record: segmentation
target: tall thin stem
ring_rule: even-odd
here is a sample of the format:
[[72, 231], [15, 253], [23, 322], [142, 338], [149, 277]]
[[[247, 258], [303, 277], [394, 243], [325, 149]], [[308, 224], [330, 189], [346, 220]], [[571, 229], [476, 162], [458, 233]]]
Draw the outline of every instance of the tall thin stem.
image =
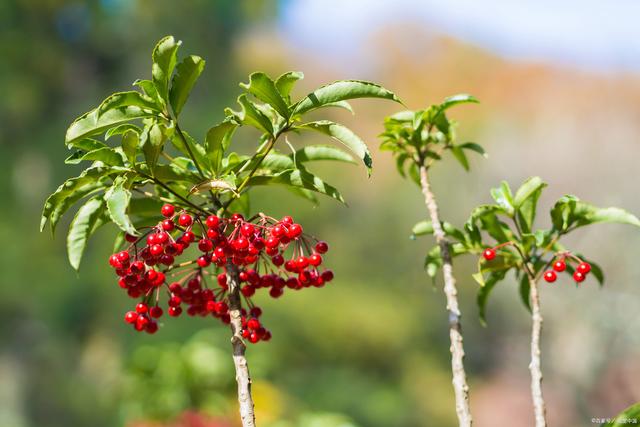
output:
[[450, 349], [452, 357], [452, 382], [454, 389], [456, 405], [456, 411], [460, 427], [471, 427], [472, 419], [469, 402], [469, 389], [466, 379], [466, 374], [463, 361], [464, 357], [464, 351], [461, 324], [461, 315], [458, 303], [456, 286], [452, 268], [452, 260], [449, 243], [441, 226], [436, 200], [431, 190], [426, 166], [421, 162], [420, 169], [420, 179], [422, 191], [425, 198], [425, 203], [433, 225], [433, 234], [440, 249], [443, 263], [444, 291], [446, 296], [449, 319], [449, 328], [451, 345]]
[[543, 318], [540, 309], [540, 303], [537, 282], [533, 276], [529, 275], [530, 293], [530, 298], [532, 313], [531, 350], [531, 361], [529, 367], [531, 375], [531, 392], [534, 409], [535, 423], [535, 427], [546, 427], [546, 412], [542, 389], [541, 353], [540, 346], [540, 337], [542, 328]]
[[233, 357], [236, 373], [236, 380], [238, 388], [238, 396], [239, 408], [243, 427], [255, 427], [255, 422], [254, 405], [251, 392], [251, 379], [247, 361], [245, 355], [246, 346], [241, 335], [242, 328], [241, 311], [240, 281], [238, 275], [238, 269], [230, 261], [227, 266], [227, 272], [229, 291], [229, 304], [230, 324], [232, 335], [231, 341], [233, 352]]

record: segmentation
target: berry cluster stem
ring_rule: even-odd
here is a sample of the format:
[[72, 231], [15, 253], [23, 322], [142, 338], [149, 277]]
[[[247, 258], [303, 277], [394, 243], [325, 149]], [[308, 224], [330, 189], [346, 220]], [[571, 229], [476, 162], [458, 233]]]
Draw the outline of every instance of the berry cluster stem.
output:
[[533, 276], [529, 275], [530, 293], [530, 298], [532, 313], [531, 353], [531, 361], [529, 367], [531, 375], [531, 392], [534, 409], [535, 421], [535, 427], [546, 427], [546, 416], [545, 403], [542, 391], [542, 382], [541, 359], [540, 341], [543, 319], [540, 308], [540, 303], [537, 282]]
[[255, 422], [254, 405], [251, 390], [251, 380], [247, 360], [245, 356], [246, 346], [242, 338], [241, 301], [240, 282], [238, 268], [230, 262], [227, 265], [227, 269], [229, 292], [229, 312], [231, 320], [230, 324], [232, 335], [231, 341], [233, 350], [233, 357], [236, 373], [236, 380], [238, 387], [238, 396], [239, 408], [243, 427], [255, 427]]
[[472, 419], [469, 402], [469, 389], [466, 379], [466, 374], [463, 361], [464, 357], [464, 351], [461, 324], [461, 315], [458, 303], [456, 286], [452, 266], [452, 259], [450, 251], [450, 245], [441, 226], [436, 200], [431, 190], [426, 167], [423, 163], [420, 167], [420, 180], [426, 206], [429, 212], [433, 227], [433, 234], [440, 248], [443, 264], [444, 290], [447, 301], [447, 308], [449, 316], [449, 328], [451, 345], [450, 349], [452, 357], [452, 382], [454, 389], [456, 404], [456, 411], [460, 427], [471, 427]]

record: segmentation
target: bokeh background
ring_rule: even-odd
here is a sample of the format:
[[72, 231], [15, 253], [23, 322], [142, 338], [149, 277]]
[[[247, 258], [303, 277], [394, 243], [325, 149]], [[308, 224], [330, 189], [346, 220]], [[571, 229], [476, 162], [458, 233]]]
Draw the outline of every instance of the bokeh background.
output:
[[[545, 211], [557, 197], [570, 192], [600, 205], [620, 205], [640, 215], [638, 153], [640, 136], [640, 5], [632, 0], [519, 1], [343, 0], [220, 1], [124, 0], [3, 0], [0, 4], [0, 220], [0, 425], [4, 427], [160, 427], [237, 427], [233, 372], [226, 328], [196, 318], [170, 322], [155, 336], [138, 335], [122, 324], [122, 315], [129, 303], [118, 290], [106, 264], [115, 230], [103, 230], [93, 241], [79, 277], [66, 263], [63, 232], [55, 237], [37, 231], [43, 199], [76, 170], [64, 166], [63, 134], [69, 122], [113, 91], [127, 89], [134, 79], [150, 75], [150, 52], [156, 40], [169, 33], [184, 41], [182, 53], [197, 53], [207, 60], [206, 69], [184, 113], [184, 127], [199, 137], [222, 116], [222, 107], [234, 104], [240, 82], [254, 69], [276, 74], [289, 70], [304, 70], [306, 77], [296, 94], [337, 78], [372, 79], [395, 91], [410, 108], [420, 108], [459, 91], [475, 94], [483, 104], [458, 108], [452, 115], [460, 121], [459, 138], [484, 144], [490, 154], [488, 159], [474, 158], [470, 175], [451, 160], [436, 167], [433, 178], [443, 217], [460, 224], [476, 204], [489, 201], [489, 189], [504, 178], [515, 187], [529, 175], [541, 175], [550, 185], [543, 196], [539, 225], [549, 224]], [[338, 278], [328, 288], [286, 295], [275, 304], [267, 301], [266, 321], [275, 333], [272, 342], [249, 349], [260, 426], [276, 427], [403, 427], [456, 425], [449, 371], [448, 335], [441, 282], [432, 287], [420, 265], [431, 240], [409, 240], [411, 226], [426, 216], [418, 188], [398, 177], [389, 155], [376, 151], [382, 118], [398, 107], [382, 101], [357, 101], [355, 117], [336, 111], [336, 118], [352, 126], [373, 147], [375, 169], [370, 180], [362, 168], [334, 168], [329, 181], [340, 186], [350, 205], [346, 208], [327, 199], [315, 208], [274, 189], [261, 193], [259, 203], [276, 216], [289, 213], [334, 246], [330, 261]], [[599, 261], [607, 275], [603, 289], [590, 279], [578, 289], [567, 279], [542, 288], [544, 387], [552, 426], [588, 426], [593, 417], [607, 417], [640, 399], [639, 232], [623, 226], [593, 226], [572, 235], [570, 246]], [[528, 370], [529, 316], [518, 299], [516, 283], [508, 280], [497, 288], [489, 304], [488, 327], [480, 326], [475, 305], [476, 285], [470, 277], [476, 260], [457, 261], [473, 412], [478, 426], [513, 427], [532, 425]]]

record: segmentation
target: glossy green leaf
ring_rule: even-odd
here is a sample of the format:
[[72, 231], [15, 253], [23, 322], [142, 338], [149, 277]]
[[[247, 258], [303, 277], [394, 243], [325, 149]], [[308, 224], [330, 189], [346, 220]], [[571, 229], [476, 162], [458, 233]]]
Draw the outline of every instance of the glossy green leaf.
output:
[[506, 181], [502, 181], [500, 187], [491, 189], [491, 194], [494, 199], [499, 206], [503, 208], [505, 213], [510, 216], [513, 216], [515, 211], [513, 204], [514, 204], [513, 197], [510, 187]]
[[249, 181], [250, 186], [278, 184], [301, 188], [328, 196], [344, 203], [344, 199], [336, 188], [326, 183], [318, 177], [309, 172], [304, 169], [295, 169], [268, 176], [254, 176]]
[[273, 125], [271, 121], [253, 102], [249, 101], [245, 94], [243, 94], [238, 98], [238, 102], [242, 107], [242, 112], [240, 116], [242, 123], [255, 127], [269, 135], [273, 135], [274, 133]]
[[278, 77], [275, 83], [276, 87], [284, 99], [290, 104], [290, 94], [292, 89], [297, 82], [298, 81], [304, 78], [304, 74], [302, 72], [290, 71], [292, 72], [287, 72]]
[[57, 190], [46, 200], [42, 215], [40, 227], [41, 232], [43, 229], [48, 219], [51, 225], [52, 231], [54, 231], [57, 223], [62, 215], [76, 202], [86, 196], [105, 187], [105, 185], [101, 180], [106, 176], [115, 172], [114, 170], [103, 166], [91, 167], [82, 172], [78, 177], [69, 179], [59, 186]]
[[467, 94], [458, 94], [446, 98], [439, 106], [440, 111], [444, 111], [456, 105], [466, 103], [480, 103], [477, 99], [471, 95]]
[[134, 165], [136, 162], [136, 157], [138, 148], [140, 144], [140, 137], [138, 133], [131, 130], [127, 130], [122, 136], [122, 141], [121, 143], [123, 151], [128, 160], [129, 164]]
[[530, 297], [530, 283], [527, 274], [522, 273], [519, 283], [519, 295], [522, 302], [525, 306], [529, 312], [531, 312]]
[[290, 115], [289, 108], [287, 103], [271, 78], [264, 73], [260, 72], [250, 74], [250, 80], [248, 84], [242, 83], [241, 86], [260, 100], [272, 106], [283, 118], [288, 119]]
[[209, 160], [206, 154], [206, 150], [204, 146], [196, 142], [194, 138], [184, 131], [179, 132], [175, 131], [171, 136], [170, 140], [173, 146], [189, 159], [193, 155], [195, 160], [202, 169], [205, 165], [209, 165]]
[[78, 140], [94, 135], [100, 134], [112, 127], [137, 119], [156, 116], [158, 114], [154, 111], [134, 106], [125, 107], [112, 109], [100, 114], [96, 108], [82, 116], [72, 123], [66, 133], [65, 142], [68, 146], [72, 146]]
[[338, 161], [350, 163], [355, 163], [355, 162], [352, 156], [345, 152], [332, 146], [326, 145], [308, 145], [296, 151], [291, 157], [295, 157], [297, 162], [322, 161]]
[[171, 87], [169, 93], [169, 100], [176, 118], [180, 114], [196, 82], [204, 69], [205, 61], [201, 58], [194, 55], [190, 55], [182, 60], [176, 67], [176, 72], [173, 77]]
[[111, 128], [106, 131], [105, 136], [105, 141], [116, 135], [122, 135], [129, 131], [135, 132], [139, 135], [142, 131], [141, 128], [133, 124], [129, 123], [125, 123]]
[[[429, 220], [424, 220], [415, 224], [412, 230], [412, 235], [415, 236], [432, 235], [434, 230], [433, 229], [433, 223]], [[441, 226], [446, 236], [452, 237], [460, 241], [465, 242], [465, 236], [463, 232], [455, 227], [450, 223], [446, 222], [442, 222]]]
[[95, 229], [104, 223], [105, 203], [103, 197], [95, 197], [88, 200], [77, 212], [70, 225], [67, 237], [67, 249], [69, 262], [74, 269], [78, 271], [86, 246], [88, 239]]
[[296, 126], [297, 129], [309, 130], [313, 130], [324, 134], [330, 136], [343, 144], [353, 152], [357, 157], [361, 159], [370, 172], [372, 165], [371, 155], [367, 146], [358, 136], [345, 126], [329, 121], [324, 120], [322, 121], [310, 122]]
[[127, 213], [131, 196], [131, 192], [123, 186], [126, 180], [124, 177], [118, 177], [110, 188], [106, 191], [104, 196], [106, 203], [108, 212], [111, 219], [120, 229], [129, 234], [134, 235], [138, 234]]
[[142, 143], [142, 149], [145, 159], [147, 165], [152, 172], [152, 174], [158, 161], [161, 152], [162, 152], [164, 144], [164, 136], [161, 127], [156, 123], [154, 123], [146, 134], [143, 134]]
[[114, 109], [119, 109], [129, 107], [137, 107], [159, 113], [160, 109], [159, 107], [151, 98], [147, 97], [136, 91], [128, 91], [115, 93], [104, 100], [98, 108], [98, 116], [102, 115], [107, 112]]
[[293, 114], [302, 114], [328, 104], [351, 99], [362, 98], [379, 98], [391, 100], [397, 102], [401, 102], [394, 93], [374, 83], [363, 81], [348, 80], [344, 81], [338, 81], [319, 88], [309, 94], [295, 105], [293, 110]]
[[65, 164], [78, 164], [83, 161], [99, 161], [110, 166], [125, 166], [121, 155], [112, 148], [108, 147], [103, 147], [85, 153], [81, 151], [77, 152], [65, 159]]
[[600, 208], [580, 200], [574, 196], [565, 196], [557, 201], [551, 211], [551, 217], [555, 228], [563, 232], [580, 227], [597, 223], [616, 223], [640, 226], [640, 220], [634, 215], [622, 209], [614, 207], [604, 208]]
[[224, 120], [224, 121], [213, 127], [207, 132], [205, 146], [206, 153], [213, 170], [217, 175], [220, 172], [222, 164], [222, 159], [229, 146], [234, 133], [238, 126], [238, 125], [231, 120]]
[[105, 143], [94, 139], [88, 138], [77, 140], [68, 146], [68, 148], [72, 148], [86, 152], [88, 152], [107, 147]]
[[513, 205], [520, 225], [525, 233], [531, 232], [536, 214], [537, 203], [542, 191], [547, 185], [538, 177], [531, 177], [525, 181], [521, 187], [517, 190], [513, 200]]
[[169, 83], [177, 62], [177, 52], [181, 42], [176, 42], [173, 36], [167, 36], [160, 40], [154, 49], [152, 55], [153, 62], [152, 69], [152, 79], [159, 94], [160, 98], [166, 101], [168, 100], [168, 89]]

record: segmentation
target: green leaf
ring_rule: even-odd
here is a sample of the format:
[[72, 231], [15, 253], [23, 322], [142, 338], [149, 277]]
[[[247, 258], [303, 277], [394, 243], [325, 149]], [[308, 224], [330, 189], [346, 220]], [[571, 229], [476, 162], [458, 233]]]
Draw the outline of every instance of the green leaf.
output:
[[128, 160], [131, 165], [135, 165], [136, 161], [137, 150], [140, 144], [140, 135], [135, 131], [131, 130], [127, 130], [122, 137], [122, 148], [124, 153]]
[[101, 179], [112, 173], [116, 173], [116, 170], [101, 166], [96, 166], [85, 170], [77, 177], [69, 179], [59, 186], [57, 190], [46, 200], [42, 215], [40, 227], [40, 231], [42, 231], [48, 219], [50, 222], [53, 233], [57, 223], [62, 215], [77, 201], [90, 194], [105, 187]]
[[152, 70], [152, 79], [159, 94], [160, 98], [166, 102], [168, 101], [168, 86], [177, 61], [177, 50], [182, 42], [176, 42], [173, 36], [166, 36], [158, 42], [153, 51], [152, 56], [153, 61]]
[[325, 104], [321, 107], [319, 108], [329, 108], [333, 107], [334, 108], [338, 108], [346, 110], [352, 113], [352, 114], [356, 114], [355, 113], [351, 105], [346, 101], [336, 101], [338, 102], [334, 102]]
[[310, 122], [296, 126], [297, 129], [312, 130], [322, 133], [331, 137], [343, 144], [352, 151], [353, 151], [356, 156], [362, 160], [370, 173], [372, 162], [371, 156], [367, 146], [358, 136], [345, 126], [329, 121], [324, 120], [322, 121]]
[[205, 61], [201, 58], [194, 55], [190, 55], [182, 60], [177, 66], [175, 75], [173, 77], [169, 95], [170, 104], [176, 117], [180, 114], [188, 98], [193, 87], [204, 69]]
[[536, 214], [537, 203], [542, 191], [547, 185], [538, 177], [531, 177], [525, 181], [521, 187], [517, 190], [513, 200], [513, 205], [524, 233], [529, 233], [532, 229]]
[[92, 110], [79, 118], [71, 124], [66, 133], [65, 142], [68, 146], [73, 146], [74, 143], [89, 136], [100, 134], [111, 127], [126, 123], [132, 120], [156, 116], [158, 112], [134, 106], [125, 107], [112, 109], [100, 114], [97, 108]]
[[[175, 132], [171, 135], [170, 140], [173, 146], [183, 154], [188, 157], [193, 156], [198, 165], [209, 165], [209, 160], [206, 155], [206, 151], [204, 146], [198, 143], [185, 131]], [[184, 141], [182, 138], [184, 135]]]
[[[433, 235], [433, 223], [429, 220], [424, 220], [416, 223], [412, 229], [412, 236]], [[441, 222], [441, 226], [446, 236], [452, 237], [462, 242], [466, 241], [465, 240], [465, 236], [463, 232], [455, 227], [451, 223], [445, 222]]]
[[640, 403], [635, 403], [626, 409], [616, 416], [610, 421], [601, 425], [601, 427], [627, 427], [631, 425], [640, 424]]
[[440, 111], [444, 111], [456, 105], [466, 103], [479, 103], [479, 101], [474, 97], [468, 94], [457, 94], [447, 98], [438, 106]]
[[248, 84], [242, 83], [239, 85], [244, 88], [250, 93], [260, 100], [272, 106], [283, 118], [288, 119], [290, 115], [289, 108], [287, 103], [271, 78], [264, 73], [260, 72], [257, 72], [250, 75], [250, 80]]
[[344, 199], [336, 188], [326, 183], [316, 176], [302, 168], [282, 172], [274, 175], [264, 176], [254, 176], [249, 180], [248, 185], [252, 186], [278, 184], [301, 188], [320, 193], [344, 203]]
[[154, 170], [164, 146], [164, 136], [161, 127], [156, 123], [154, 123], [147, 133], [143, 134], [142, 143], [142, 149], [145, 159], [147, 165], [152, 172], [152, 174]]
[[238, 98], [238, 102], [242, 107], [242, 112], [240, 116], [242, 123], [255, 127], [269, 135], [273, 135], [274, 131], [272, 123], [268, 116], [263, 113], [253, 102], [249, 101], [245, 94], [243, 94]]
[[105, 134], [105, 140], [109, 140], [112, 136], [125, 134], [126, 132], [131, 131], [135, 132], [139, 134], [143, 131], [139, 127], [130, 123], [126, 123], [110, 128]]
[[131, 198], [129, 205], [129, 213], [131, 217], [142, 218], [152, 217], [157, 219], [158, 213], [164, 203], [160, 200], [155, 199], [147, 197], [139, 197], [137, 198]]
[[345, 152], [332, 146], [326, 145], [308, 145], [298, 150], [289, 157], [295, 157], [296, 162], [321, 161], [329, 160], [332, 161], [338, 161], [350, 163], [355, 163], [355, 162], [352, 156]]
[[150, 98], [143, 95], [136, 91], [128, 91], [124, 92], [120, 92], [112, 94], [102, 102], [98, 108], [98, 116], [99, 116], [111, 110], [129, 107], [131, 106], [153, 111], [160, 112], [159, 106]]
[[616, 223], [640, 226], [640, 220], [632, 214], [622, 209], [614, 207], [604, 208], [600, 208], [580, 200], [574, 196], [564, 196], [555, 204], [551, 211], [551, 217], [555, 228], [563, 232], [580, 227], [597, 223]]
[[391, 100], [401, 103], [401, 102], [394, 93], [374, 83], [364, 81], [348, 80], [343, 81], [338, 81], [322, 87], [309, 94], [295, 105], [292, 115], [298, 114], [299, 115], [328, 104], [350, 99], [363, 98], [379, 98]]
[[454, 156], [463, 167], [466, 171], [469, 171], [469, 165], [468, 160], [463, 150], [460, 146], [455, 145], [451, 147], [451, 151]]
[[476, 143], [470, 142], [465, 142], [467, 143], [460, 144], [457, 146], [463, 149], [473, 151], [481, 155], [486, 158], [488, 156], [483, 147], [480, 145]]
[[513, 197], [511, 191], [510, 187], [506, 181], [502, 181], [500, 187], [491, 189], [491, 194], [494, 199], [499, 206], [502, 207], [507, 215], [512, 216], [514, 215]]
[[239, 125], [231, 120], [227, 119], [213, 127], [207, 132], [205, 144], [206, 153], [213, 170], [217, 175], [220, 171], [224, 154], [229, 146], [234, 133], [238, 126]]
[[70, 225], [67, 237], [67, 249], [69, 262], [74, 269], [78, 271], [88, 239], [97, 228], [104, 223], [105, 203], [103, 197], [95, 197], [90, 199], [79, 209]]
[[111, 219], [120, 229], [131, 235], [139, 235], [128, 216], [127, 211], [131, 197], [131, 192], [127, 189], [124, 186], [126, 179], [122, 176], [115, 179], [113, 184], [106, 192], [104, 197], [106, 201], [108, 212]]
[[491, 292], [496, 285], [502, 280], [503, 280], [508, 270], [499, 271], [490, 273], [486, 279], [484, 279], [484, 285], [480, 287], [477, 296], [476, 300], [478, 307], [480, 320], [483, 325], [486, 325], [486, 305]]
[[290, 94], [293, 87], [298, 81], [304, 78], [304, 74], [301, 72], [291, 71], [283, 74], [276, 79], [275, 85], [278, 90], [284, 99], [290, 104]]
[[85, 138], [76, 141], [67, 147], [69, 148], [73, 148], [87, 152], [93, 151], [98, 149], [107, 147], [106, 143], [93, 139], [89, 138]]
[[108, 147], [104, 147], [85, 153], [79, 151], [68, 157], [65, 161], [66, 164], [78, 164], [83, 161], [99, 161], [110, 166], [124, 166], [123, 158], [119, 153], [112, 148]]

